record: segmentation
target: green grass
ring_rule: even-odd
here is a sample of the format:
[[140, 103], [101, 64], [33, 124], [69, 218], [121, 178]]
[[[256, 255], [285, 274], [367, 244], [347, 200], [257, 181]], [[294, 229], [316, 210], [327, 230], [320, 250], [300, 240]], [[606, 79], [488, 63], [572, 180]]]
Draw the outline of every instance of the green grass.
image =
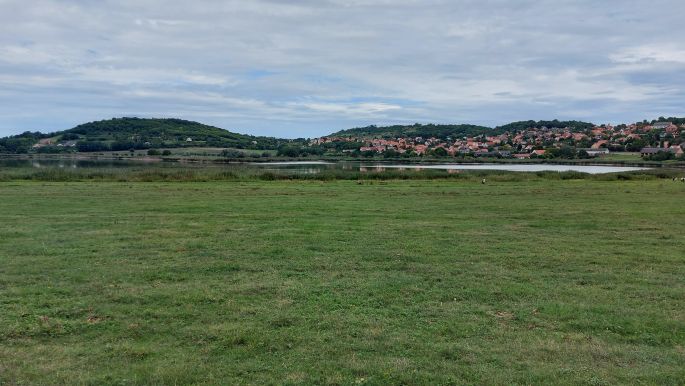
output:
[[664, 180], [601, 181], [534, 178], [517, 181], [491, 181], [484, 185], [475, 180], [337, 181], [79, 182], [8, 181], [0, 183], [0, 384], [432, 384], [682, 384], [685, 377], [685, 244], [682, 232], [685, 184]]
[[627, 161], [644, 162], [639, 152], [611, 152], [613, 153], [599, 157], [599, 160], [618, 161]]

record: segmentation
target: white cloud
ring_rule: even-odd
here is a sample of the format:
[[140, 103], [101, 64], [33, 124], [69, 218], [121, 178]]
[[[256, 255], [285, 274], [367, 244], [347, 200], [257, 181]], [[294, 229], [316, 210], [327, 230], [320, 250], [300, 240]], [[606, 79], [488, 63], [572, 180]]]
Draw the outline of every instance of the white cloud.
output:
[[610, 59], [618, 63], [636, 64], [643, 63], [678, 63], [685, 64], [685, 48], [674, 44], [667, 44], [665, 45], [646, 45], [634, 47], [630, 47], [610, 55]]
[[198, 3], [156, 0], [81, 1], [39, 0], [34, 1], [0, 0], [0, 135], [43, 127], [66, 128], [85, 120], [134, 113], [146, 116], [158, 113], [188, 117], [247, 132], [288, 136], [325, 134], [328, 130], [368, 124], [421, 121], [496, 124], [514, 119], [545, 118], [597, 119], [603, 122], [649, 118], [646, 114], [681, 115], [685, 88], [685, 30], [676, 27], [685, 11], [685, 3], [665, 0], [600, 3], [588, 0], [533, 1], [529, 0], [423, 0], [294, 0], [209, 0]]
[[290, 103], [289, 106], [300, 107], [319, 112], [339, 114], [354, 116], [372, 116], [375, 114], [398, 110], [402, 109], [402, 106], [385, 103], [339, 103], [308, 102], [304, 103]]

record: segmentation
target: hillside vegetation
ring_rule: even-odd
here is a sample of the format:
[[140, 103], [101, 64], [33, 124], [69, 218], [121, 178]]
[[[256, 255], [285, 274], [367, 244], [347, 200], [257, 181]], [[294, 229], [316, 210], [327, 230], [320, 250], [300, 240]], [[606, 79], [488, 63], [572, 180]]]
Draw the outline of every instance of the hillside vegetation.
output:
[[530, 129], [539, 129], [543, 128], [554, 129], [563, 129], [568, 128], [575, 132], [581, 132], [592, 129], [595, 125], [593, 123], [578, 121], [560, 121], [555, 119], [551, 121], [537, 121], [531, 120], [514, 122], [497, 127], [496, 130], [502, 132], [515, 132]]
[[39, 152], [60, 152], [72, 149], [84, 152], [96, 151], [184, 147], [188, 146], [225, 147], [244, 149], [275, 149], [279, 143], [278, 139], [271, 137], [258, 137], [231, 132], [223, 129], [191, 121], [176, 119], [114, 118], [114, 119], [85, 123], [68, 130], [47, 134], [29, 132], [0, 140], [0, 152], [17, 153], [26, 153], [32, 148]]
[[397, 125], [380, 127], [373, 125], [365, 127], [355, 128], [339, 131], [329, 135], [333, 137], [386, 138], [410, 137], [436, 138], [440, 139], [470, 137], [482, 135], [498, 135], [508, 132], [514, 132], [534, 128], [540, 128], [557, 129], [570, 128], [571, 130], [580, 132], [594, 128], [594, 123], [578, 121], [561, 121], [557, 120], [545, 121], [539, 121], [529, 120], [525, 121], [514, 122], [493, 128], [479, 125], [461, 124], [429, 124]]
[[474, 136], [499, 132], [498, 130], [483, 126], [463, 124], [449, 124], [445, 125], [427, 124], [417, 124], [411, 125], [398, 125], [379, 127], [373, 125], [365, 127], [355, 128], [339, 131], [330, 135], [333, 137], [390, 138], [404, 137], [445, 138], [450, 137], [454, 138], [466, 136]]

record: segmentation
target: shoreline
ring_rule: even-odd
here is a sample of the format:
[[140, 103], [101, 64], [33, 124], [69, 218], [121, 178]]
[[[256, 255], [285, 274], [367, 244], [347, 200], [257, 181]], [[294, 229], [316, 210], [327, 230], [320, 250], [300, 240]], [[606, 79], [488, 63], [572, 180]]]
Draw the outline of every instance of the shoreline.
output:
[[378, 164], [394, 164], [399, 163], [411, 165], [462, 164], [468, 165], [489, 164], [534, 165], [542, 164], [563, 165], [594, 166], [616, 166], [660, 168], [685, 168], [685, 162], [613, 160], [597, 158], [589, 159], [529, 159], [525, 160], [494, 158], [456, 158], [452, 157], [438, 158], [372, 158], [362, 157], [358, 158], [348, 157], [280, 157], [274, 156], [267, 159], [251, 157], [237, 158], [202, 157], [179, 157], [169, 156], [163, 157], [143, 155], [139, 156], [116, 156], [104, 154], [87, 155], [83, 154], [65, 155], [43, 154], [0, 154], [0, 161], [5, 160], [98, 161], [120, 161], [138, 163], [165, 163], [217, 165], [228, 164], [238, 164], [253, 165], [257, 164], [312, 163], [327, 163], [331, 164], [349, 162], [371, 163]]

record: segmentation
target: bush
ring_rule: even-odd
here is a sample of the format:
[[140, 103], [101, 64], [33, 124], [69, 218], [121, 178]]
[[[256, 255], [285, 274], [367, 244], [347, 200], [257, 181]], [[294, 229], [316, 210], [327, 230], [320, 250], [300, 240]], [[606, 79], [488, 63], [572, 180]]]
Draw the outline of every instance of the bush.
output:
[[151, 149], [147, 151], [147, 155], [152, 156], [157, 156], [161, 154], [159, 150], [153, 149]]
[[107, 143], [95, 141], [86, 141], [77, 143], [77, 148], [79, 152], [91, 152], [108, 151], [111, 149]]
[[675, 158], [675, 154], [673, 152], [667, 151], [659, 151], [655, 154], [649, 155], [650, 156], [645, 156], [644, 159], [650, 161], [663, 161], [670, 160]]
[[163, 156], [170, 156], [172, 154], [170, 150], [164, 150], [162, 153]]
[[241, 158], [246, 157], [244, 153], [240, 151], [231, 149], [225, 149], [221, 152], [221, 156], [225, 158]]

